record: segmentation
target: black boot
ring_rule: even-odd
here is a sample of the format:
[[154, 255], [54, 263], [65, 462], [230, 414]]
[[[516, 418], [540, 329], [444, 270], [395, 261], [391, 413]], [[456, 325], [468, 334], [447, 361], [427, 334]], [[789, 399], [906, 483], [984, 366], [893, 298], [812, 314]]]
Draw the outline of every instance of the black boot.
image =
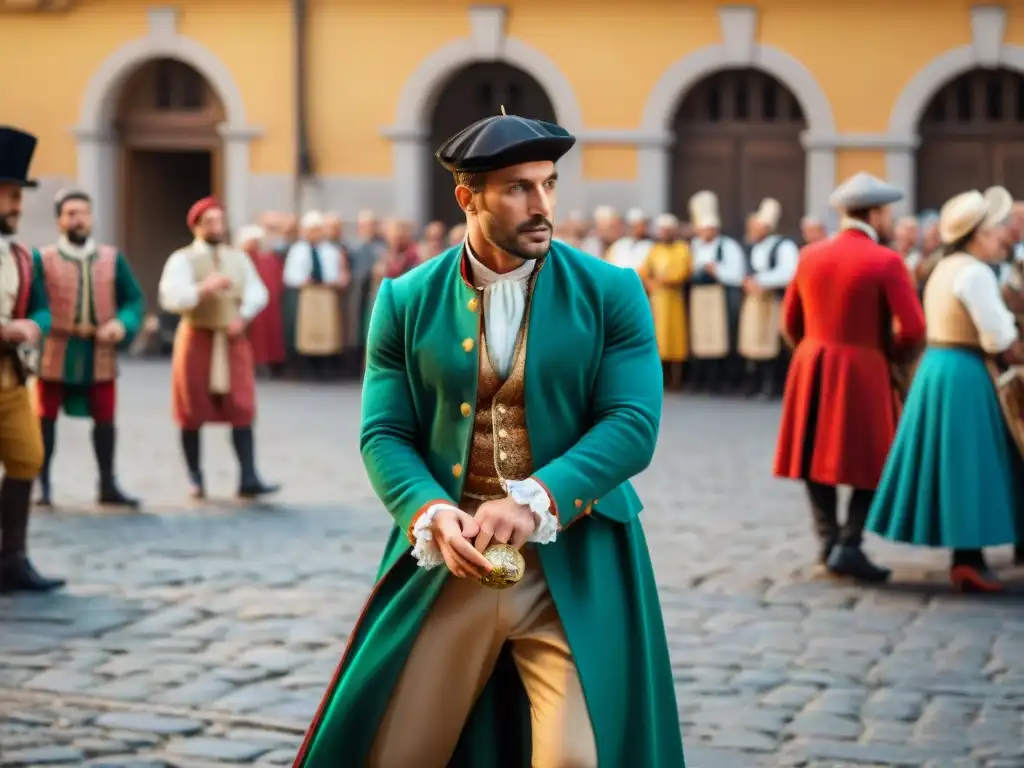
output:
[[1017, 566], [1024, 566], [1024, 542], [1015, 545], [1014, 552], [1014, 564]]
[[100, 504], [129, 507], [136, 510], [140, 505], [140, 501], [123, 493], [117, 484], [114, 471], [114, 460], [116, 441], [116, 427], [112, 424], [106, 424], [94, 423], [92, 437], [94, 451], [99, 471], [99, 489], [98, 500]]
[[190, 482], [190, 496], [194, 499], [205, 499], [205, 490], [200, 461], [200, 434], [198, 429], [192, 430], [182, 429], [181, 434], [181, 442]]
[[56, 421], [52, 419], [41, 419], [40, 422], [44, 448], [44, 455], [43, 464], [38, 478], [40, 494], [36, 502], [37, 507], [52, 507], [50, 473], [51, 463], [55, 447], [55, 435]]
[[828, 569], [836, 575], [847, 577], [867, 583], [881, 583], [887, 581], [891, 574], [891, 570], [874, 564], [862, 550], [862, 536], [874, 494], [873, 490], [855, 489], [850, 499], [846, 522], [843, 526], [838, 544], [834, 547], [827, 563]]
[[818, 562], [823, 565], [827, 563], [839, 536], [839, 529], [837, 519], [837, 513], [838, 495], [835, 487], [807, 481], [806, 486], [811, 508], [814, 528], [820, 544]]
[[20, 591], [33, 592], [51, 591], [65, 585], [65, 580], [47, 578], [37, 572], [26, 555], [27, 530], [33, 481], [5, 477], [0, 484], [0, 593]]
[[232, 441], [240, 465], [241, 475], [238, 496], [244, 498], [253, 498], [274, 493], [280, 489], [280, 485], [265, 485], [259, 477], [255, 469], [254, 450], [254, 439], [252, 427], [236, 428], [232, 430]]

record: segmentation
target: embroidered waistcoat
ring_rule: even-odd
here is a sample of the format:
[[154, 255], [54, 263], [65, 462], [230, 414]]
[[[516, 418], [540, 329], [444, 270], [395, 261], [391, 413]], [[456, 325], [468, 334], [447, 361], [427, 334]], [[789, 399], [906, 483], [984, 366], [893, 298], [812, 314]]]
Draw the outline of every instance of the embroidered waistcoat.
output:
[[974, 257], [964, 254], [953, 254], [942, 259], [932, 273], [924, 292], [924, 310], [927, 327], [927, 340], [932, 343], [956, 345], [981, 349], [980, 333], [963, 303], [956, 298], [954, 291], [954, 284], [958, 274], [976, 261]]
[[488, 500], [505, 497], [506, 493], [501, 484], [501, 480], [525, 480], [533, 473], [533, 462], [526, 422], [525, 381], [525, 364], [529, 325], [530, 305], [536, 272], [530, 281], [523, 321], [517, 340], [511, 371], [504, 381], [491, 361], [486, 342], [486, 333], [481, 323], [478, 387], [468, 471], [463, 490], [463, 502]]
[[[117, 315], [116, 282], [117, 250], [113, 246], [99, 245], [95, 254], [84, 260], [64, 258], [57, 246], [49, 246], [41, 251], [45, 281], [52, 319], [50, 332], [45, 339], [40, 367], [40, 377], [46, 381], [62, 381], [65, 376], [65, 364], [68, 342], [71, 337], [91, 339], [97, 329]], [[96, 344], [94, 348], [93, 381], [110, 381], [116, 376], [116, 345]]]

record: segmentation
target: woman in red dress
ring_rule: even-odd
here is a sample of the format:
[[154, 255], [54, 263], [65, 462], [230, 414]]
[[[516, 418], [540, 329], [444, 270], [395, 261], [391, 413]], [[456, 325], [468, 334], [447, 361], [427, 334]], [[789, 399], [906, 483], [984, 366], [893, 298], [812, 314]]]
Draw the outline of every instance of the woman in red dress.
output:
[[240, 229], [236, 238], [236, 246], [250, 256], [258, 274], [268, 290], [269, 298], [266, 308], [252, 320], [248, 328], [248, 335], [253, 352], [254, 362], [257, 366], [267, 366], [275, 376], [286, 361], [286, 353], [282, 305], [283, 283], [283, 261], [274, 253], [263, 249], [262, 245], [266, 233], [260, 226], [247, 226]]

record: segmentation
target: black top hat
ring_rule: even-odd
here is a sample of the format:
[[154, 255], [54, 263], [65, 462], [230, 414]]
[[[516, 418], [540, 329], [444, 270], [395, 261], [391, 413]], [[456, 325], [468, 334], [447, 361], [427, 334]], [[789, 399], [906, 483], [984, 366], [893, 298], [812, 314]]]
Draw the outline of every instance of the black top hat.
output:
[[36, 188], [39, 182], [28, 178], [29, 167], [37, 144], [37, 137], [9, 126], [0, 126], [0, 183], [13, 184], [23, 187]]
[[558, 161], [574, 144], [576, 139], [558, 125], [538, 120], [502, 114], [478, 121], [447, 140], [434, 154], [442, 166], [451, 171], [486, 172], [526, 162], [547, 161]]

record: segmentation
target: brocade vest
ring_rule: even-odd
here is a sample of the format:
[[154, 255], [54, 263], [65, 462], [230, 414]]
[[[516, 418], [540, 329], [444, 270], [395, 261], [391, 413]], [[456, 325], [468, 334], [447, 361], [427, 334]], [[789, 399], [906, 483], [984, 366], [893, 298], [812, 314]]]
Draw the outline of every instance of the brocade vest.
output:
[[966, 254], [952, 254], [940, 260], [930, 275], [924, 294], [924, 311], [927, 329], [927, 339], [929, 343], [950, 345], [981, 349], [980, 333], [963, 303], [956, 296], [954, 290], [955, 281], [961, 271], [977, 261], [974, 257]]
[[476, 502], [506, 497], [507, 493], [502, 487], [501, 480], [525, 480], [533, 474], [533, 463], [526, 421], [525, 382], [525, 367], [530, 309], [536, 271], [530, 280], [523, 320], [517, 338], [511, 371], [507, 379], [502, 380], [490, 358], [483, 321], [481, 325], [477, 398], [468, 468], [462, 496], [463, 503]]
[[[97, 329], [117, 315], [116, 288], [117, 249], [111, 246], [99, 245], [95, 254], [84, 260], [68, 258], [62, 255], [57, 246], [49, 246], [41, 251], [43, 270], [51, 315], [51, 329], [44, 342], [39, 375], [44, 381], [62, 381], [65, 376], [65, 361], [69, 339], [73, 337], [92, 339]], [[94, 345], [93, 380], [98, 381], [110, 381], [116, 376], [116, 345]]]

